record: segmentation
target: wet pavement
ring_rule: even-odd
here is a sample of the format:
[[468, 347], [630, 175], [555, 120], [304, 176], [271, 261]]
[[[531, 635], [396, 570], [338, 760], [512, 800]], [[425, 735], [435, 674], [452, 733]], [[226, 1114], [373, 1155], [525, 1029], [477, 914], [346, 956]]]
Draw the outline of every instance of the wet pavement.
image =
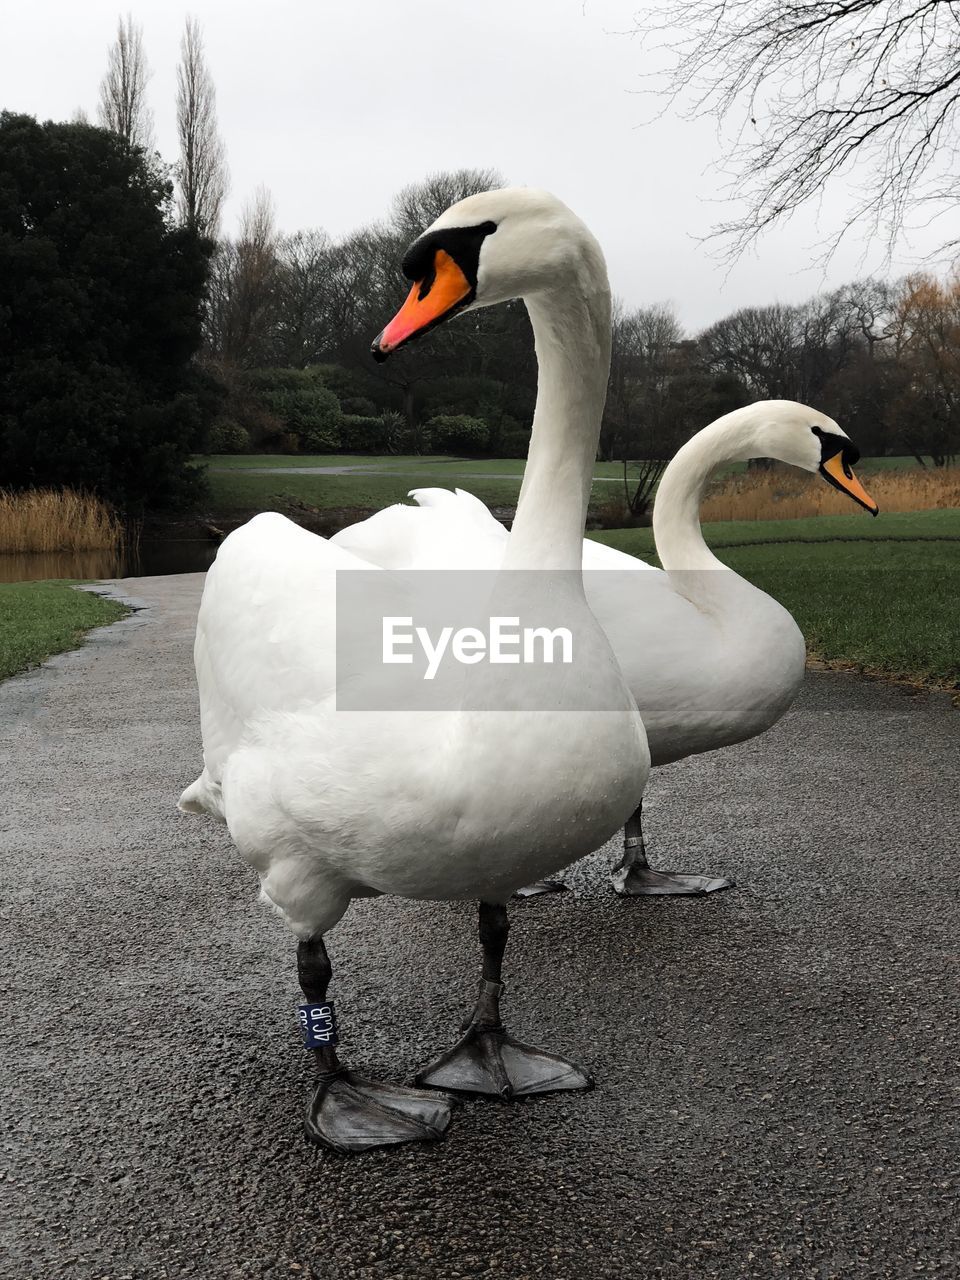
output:
[[[257, 902], [255, 881], [215, 822], [178, 815], [174, 802], [201, 760], [190, 646], [201, 576], [124, 580], [121, 589], [151, 606], [38, 672], [0, 685], [2, 927], [4, 1007], [3, 1278], [153, 1279], [273, 1278], [650, 1277], [735, 1279], [787, 1275], [815, 1279], [960, 1275], [960, 1016], [958, 1012], [960, 716], [947, 699], [833, 674], [810, 674], [796, 708], [763, 739], [656, 771], [644, 802], [652, 862], [736, 876], [738, 889], [703, 900], [619, 901], [605, 883], [612, 845], [572, 871], [572, 893], [518, 903], [506, 962], [506, 1016], [514, 1034], [580, 1060], [598, 1079], [595, 1092], [506, 1104], [472, 1101], [459, 1108], [445, 1143], [342, 1158], [305, 1145], [299, 1127], [311, 1076], [293, 1019], [298, 996], [293, 940]], [[403, 1080], [449, 1044], [474, 992], [478, 960], [473, 907], [384, 900], [357, 903], [329, 940], [345, 1058], [363, 1072]]]

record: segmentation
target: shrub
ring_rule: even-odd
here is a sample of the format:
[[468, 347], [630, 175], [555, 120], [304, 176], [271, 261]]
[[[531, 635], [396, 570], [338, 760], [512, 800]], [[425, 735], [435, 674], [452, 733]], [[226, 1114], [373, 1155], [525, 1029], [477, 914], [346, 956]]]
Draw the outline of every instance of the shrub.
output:
[[341, 421], [340, 439], [342, 449], [347, 452], [391, 453], [397, 451], [404, 423], [403, 416], [390, 410], [380, 415], [344, 415]]
[[297, 436], [300, 451], [320, 453], [333, 451], [340, 447], [341, 407], [336, 395], [324, 386], [310, 371], [291, 369], [248, 370], [243, 379], [244, 387], [256, 396], [265, 409], [278, 421], [282, 429]]
[[500, 456], [512, 458], [526, 458], [529, 448], [531, 432], [529, 427], [522, 427], [518, 425], [506, 427], [502, 430], [497, 448], [497, 452]]
[[383, 426], [381, 418], [373, 415], [351, 414], [343, 415], [340, 432], [341, 448], [346, 452], [356, 453], [365, 452], [382, 452], [386, 450], [383, 441]]
[[372, 399], [362, 396], [346, 397], [340, 401], [344, 415], [368, 417], [372, 418], [377, 416], [377, 407]]
[[375, 416], [377, 412], [377, 405], [382, 402], [383, 395], [389, 395], [389, 388], [377, 378], [363, 371], [334, 364], [316, 364], [303, 371], [314, 385], [321, 385], [332, 391], [337, 397], [345, 411], [353, 414]]
[[238, 454], [248, 452], [250, 447], [250, 437], [246, 428], [230, 418], [220, 418], [215, 420], [210, 429], [208, 435], [206, 451], [210, 454]]
[[269, 398], [268, 407], [283, 423], [287, 430], [297, 436], [302, 452], [322, 453], [332, 451], [340, 447], [340, 427], [342, 416], [340, 405], [333, 393], [320, 386], [307, 390], [277, 392]]
[[273, 395], [280, 392], [308, 389], [316, 383], [305, 370], [281, 367], [273, 368], [250, 369], [243, 372], [241, 381], [245, 387], [266, 401]]
[[461, 414], [459, 415], [439, 415], [431, 418], [426, 425], [430, 436], [432, 449], [437, 452], [483, 452], [489, 445], [490, 431], [487, 422], [482, 419]]

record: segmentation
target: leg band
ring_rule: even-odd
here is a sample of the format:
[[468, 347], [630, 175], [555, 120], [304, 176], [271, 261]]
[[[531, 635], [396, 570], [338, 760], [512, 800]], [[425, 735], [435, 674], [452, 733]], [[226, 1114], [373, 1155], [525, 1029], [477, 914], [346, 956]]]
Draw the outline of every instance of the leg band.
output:
[[320, 1004], [306, 1004], [298, 1006], [298, 1018], [305, 1047], [318, 1049], [336, 1046], [339, 1043], [333, 1002], [328, 1001]]

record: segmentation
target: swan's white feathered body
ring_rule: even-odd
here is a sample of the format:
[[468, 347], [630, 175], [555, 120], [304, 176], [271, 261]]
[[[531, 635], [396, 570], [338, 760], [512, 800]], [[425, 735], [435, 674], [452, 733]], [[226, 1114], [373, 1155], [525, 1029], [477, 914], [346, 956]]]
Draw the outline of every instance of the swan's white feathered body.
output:
[[[496, 903], [532, 879], [548, 874], [600, 845], [621, 825], [639, 800], [650, 760], [642, 725], [606, 638], [586, 606], [578, 573], [565, 575], [570, 597], [563, 602], [590, 668], [591, 697], [578, 703], [615, 710], [583, 711], [557, 710], [471, 710], [471, 700], [450, 711], [349, 711], [336, 709], [336, 575], [371, 566], [352, 552], [303, 530], [276, 513], [255, 517], [225, 540], [208, 575], [198, 621], [196, 656], [204, 747], [204, 773], [182, 796], [181, 807], [213, 813], [225, 821], [242, 855], [259, 873], [265, 893], [302, 938], [324, 932], [339, 919], [352, 897], [386, 893], [425, 899], [479, 898]], [[544, 217], [553, 231], [551, 264], [560, 271], [563, 245], [570, 264], [560, 296], [544, 295], [551, 274], [540, 272], [535, 300], [551, 318], [551, 335], [541, 343], [541, 410], [530, 463], [532, 491], [513, 538], [514, 568], [573, 569], [583, 528], [584, 498], [606, 380], [610, 305], [602, 256], [583, 225], [554, 198], [523, 191], [490, 193], [455, 205], [434, 227], [497, 218], [497, 242], [486, 262], [500, 262], [512, 297], [525, 236], [534, 266]], [[551, 368], [572, 368], [576, 390], [569, 410]], [[566, 500], [544, 511], [536, 496], [558, 482], [569, 489]], [[368, 682], [371, 707], [382, 669], [355, 676]], [[394, 614], [406, 613], [402, 586], [392, 587]]]
[[[587, 601], [606, 633], [641, 712], [654, 766], [746, 740], [769, 729], [788, 709], [802, 685], [806, 648], [801, 632], [786, 608], [716, 560], [702, 539], [698, 514], [700, 497], [711, 472], [724, 461], [753, 456], [777, 456], [811, 471], [818, 467], [822, 438], [811, 433], [815, 425], [842, 445], [848, 439], [829, 418], [794, 402], [763, 402], [726, 416], [699, 433], [680, 451], [662, 478], [654, 513], [657, 547], [666, 570], [655, 569], [641, 560], [591, 540], [584, 540], [582, 562]], [[418, 506], [396, 505], [340, 532], [331, 541], [372, 563], [397, 568], [498, 567], [510, 536], [481, 501], [463, 490], [421, 489], [411, 492]]]
[[352, 897], [386, 893], [424, 899], [502, 899], [536, 876], [547, 875], [603, 842], [627, 816], [639, 796], [636, 773], [646, 760], [641, 724], [623, 696], [624, 713], [441, 711], [336, 711], [335, 574], [368, 565], [274, 513], [257, 517], [225, 539], [206, 583], [195, 639], [205, 766], [201, 778], [184, 793], [182, 807], [221, 815], [242, 855], [260, 874], [264, 892], [302, 936], [332, 927]]

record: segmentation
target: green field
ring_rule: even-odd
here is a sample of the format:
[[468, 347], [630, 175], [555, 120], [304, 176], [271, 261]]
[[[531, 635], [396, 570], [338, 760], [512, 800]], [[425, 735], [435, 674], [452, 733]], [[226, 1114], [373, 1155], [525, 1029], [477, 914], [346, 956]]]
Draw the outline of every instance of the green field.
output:
[[123, 604], [83, 591], [78, 591], [62, 580], [23, 583], [0, 584], [0, 680], [37, 665], [52, 655], [76, 647], [89, 629], [115, 621], [129, 611]]
[[[521, 478], [525, 465], [525, 458], [467, 458], [448, 455], [352, 455], [338, 454], [316, 455], [270, 455], [247, 454], [243, 455], [215, 455], [204, 459], [212, 470], [247, 470], [268, 467], [298, 468], [327, 467], [361, 468], [372, 474], [413, 471], [435, 477], [434, 483], [441, 483], [444, 471], [473, 475], [493, 474]], [[621, 477], [622, 463], [596, 462], [595, 476]]]
[[[239, 468], [222, 472], [209, 471], [210, 505], [215, 512], [227, 513], [279, 509], [300, 503], [319, 509], [362, 507], [378, 509], [405, 500], [410, 489], [427, 486], [457, 487], [457, 478], [427, 473], [393, 476], [383, 472], [339, 476], [319, 475], [258, 475]], [[518, 477], [491, 480], [473, 479], [469, 481], [470, 491], [491, 506], [516, 504], [520, 481]]]
[[[369, 455], [328, 454], [322, 455], [290, 454], [243, 454], [239, 455], [215, 455], [199, 458], [213, 469], [245, 470], [267, 467], [355, 467], [377, 472], [417, 470], [439, 475], [445, 470], [476, 474], [490, 473], [521, 476], [525, 465], [525, 458], [480, 458], [449, 455]], [[913, 456], [863, 458], [858, 465], [861, 470], [909, 469], [918, 465]], [[618, 478], [622, 475], [622, 463], [597, 461], [594, 470], [594, 476]], [[745, 469], [746, 463], [730, 463], [727, 469], [734, 472]]]
[[[490, 506], [512, 506], [516, 502], [525, 463], [522, 459], [469, 459], [446, 456], [326, 455], [218, 455], [207, 459], [211, 511], [225, 515], [303, 504], [318, 509], [353, 508], [380, 508], [404, 500], [411, 489], [422, 487], [465, 487]], [[622, 489], [614, 482], [622, 477], [622, 463], [597, 462], [594, 469], [593, 505], [620, 500]], [[857, 468], [866, 473], [876, 469], [917, 466], [913, 458], [865, 459]], [[310, 467], [354, 467], [359, 469], [347, 475], [309, 475]], [[294, 469], [292, 474], [256, 474], [262, 468]], [[730, 464], [729, 471], [743, 470], [745, 464]]]
[[[409, 463], [395, 471], [379, 468], [346, 475], [283, 474], [257, 474], [244, 467], [208, 471], [211, 511], [225, 514], [272, 509], [303, 503], [317, 509], [356, 508], [380, 508], [405, 500], [410, 490], [421, 487], [465, 488], [490, 506], [514, 506], [517, 501], [522, 475], [522, 463], [513, 474], [506, 469], [511, 460], [501, 460], [502, 476], [486, 477], [475, 462], [468, 473], [460, 474], [463, 463], [455, 463], [445, 470], [427, 465], [421, 460], [417, 470]], [[618, 485], [599, 477], [593, 487], [592, 502], [601, 502], [621, 492]]]
[[[807, 520], [723, 523], [703, 526], [706, 539], [724, 562], [781, 602], [795, 617], [814, 656], [833, 663], [846, 663], [889, 677], [930, 682], [960, 689], [960, 510], [938, 510], [880, 516], [821, 517]], [[589, 535], [597, 540], [643, 558], [655, 560], [650, 529], [605, 531]]]

